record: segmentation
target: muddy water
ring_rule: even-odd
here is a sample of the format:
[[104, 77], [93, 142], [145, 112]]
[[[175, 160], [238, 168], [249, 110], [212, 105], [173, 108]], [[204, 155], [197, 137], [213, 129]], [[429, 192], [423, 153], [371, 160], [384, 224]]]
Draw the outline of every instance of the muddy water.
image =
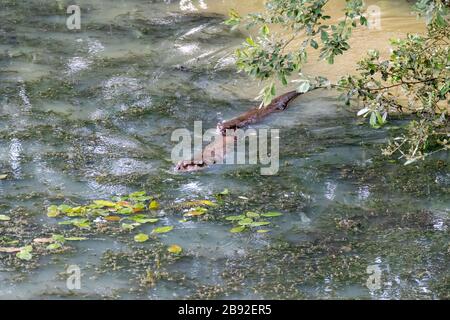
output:
[[[0, 18], [0, 213], [11, 217], [10, 221], [0, 221], [0, 247], [27, 245], [35, 238], [61, 234], [84, 236], [89, 240], [67, 245], [67, 250], [57, 254], [36, 250], [32, 261], [20, 261], [13, 254], [0, 253], [0, 298], [165, 298], [448, 298], [450, 293], [449, 254], [450, 175], [448, 153], [407, 168], [379, 157], [380, 147], [402, 122], [394, 119], [386, 129], [375, 131], [359, 124], [352, 111], [344, 108], [333, 92], [316, 92], [296, 100], [286, 112], [269, 119], [254, 128], [280, 128], [280, 173], [270, 177], [259, 175], [260, 166], [217, 166], [200, 173], [181, 175], [173, 174], [170, 153], [174, 145], [170, 139], [172, 131], [180, 127], [192, 130], [194, 121], [202, 120], [205, 128], [212, 127], [220, 120], [234, 116], [253, 105], [252, 99], [259, 90], [255, 84], [243, 75], [235, 73], [230, 55], [246, 35], [242, 32], [231, 32], [222, 25], [223, 15], [231, 8], [251, 12], [262, 8], [259, 1], [146, 1], [78, 1], [82, 10], [81, 31], [68, 31], [65, 25], [67, 1], [1, 1]], [[142, 244], [133, 243], [134, 234], [110, 229], [77, 230], [46, 217], [46, 208], [53, 203], [84, 204], [92, 200], [126, 194], [142, 189], [158, 198], [162, 209], [157, 213], [164, 225], [174, 225], [174, 230]], [[367, 1], [381, 8], [381, 30], [356, 30], [352, 51], [331, 68], [312, 59], [305, 72], [333, 77], [353, 70], [354, 63], [366, 49], [376, 47], [386, 54], [390, 51], [385, 39], [424, 29], [423, 23], [410, 14], [406, 1]], [[231, 234], [224, 216], [249, 211], [282, 211], [268, 234]], [[191, 199], [211, 199], [225, 188], [231, 190], [224, 203], [205, 218], [181, 222], [183, 213], [172, 205]], [[66, 268], [76, 264], [82, 271], [81, 290], [68, 290]], [[184, 250], [178, 257], [167, 253], [167, 245], [180, 244]], [[332, 1], [329, 10], [333, 15], [339, 13], [344, 1]], [[366, 284], [374, 270], [378, 276], [374, 287]], [[150, 233], [153, 226], [143, 226], [138, 231]]]

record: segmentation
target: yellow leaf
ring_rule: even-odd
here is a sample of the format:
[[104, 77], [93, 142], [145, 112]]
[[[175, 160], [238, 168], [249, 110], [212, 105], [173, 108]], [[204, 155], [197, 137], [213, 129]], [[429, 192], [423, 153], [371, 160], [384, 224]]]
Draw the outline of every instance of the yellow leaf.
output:
[[158, 202], [154, 200], [152, 201], [151, 202], [149, 206], [150, 210], [158, 210], [160, 206]]
[[175, 254], [179, 254], [181, 253], [183, 249], [179, 245], [173, 244], [175, 245], [171, 245], [168, 249], [168, 252]]

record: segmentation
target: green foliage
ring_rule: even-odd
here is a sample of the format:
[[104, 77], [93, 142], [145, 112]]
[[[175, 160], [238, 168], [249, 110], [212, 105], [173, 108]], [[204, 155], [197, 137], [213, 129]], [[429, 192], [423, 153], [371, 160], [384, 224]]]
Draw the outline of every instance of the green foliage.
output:
[[448, 9], [441, 1], [419, 1], [415, 8], [422, 14], [426, 13], [429, 17], [426, 35], [408, 34], [406, 38], [390, 41], [393, 48], [391, 55], [388, 60], [381, 61], [378, 51], [370, 51], [366, 57], [358, 63], [359, 75], [343, 77], [339, 83], [339, 88], [345, 92], [344, 97], [348, 104], [353, 97], [364, 103], [364, 108], [357, 112], [359, 116], [369, 117], [370, 126], [377, 129], [387, 123], [388, 114], [394, 112], [402, 112], [413, 113], [419, 117], [419, 121], [411, 121], [406, 128], [405, 134], [394, 138], [383, 151], [385, 155], [390, 156], [398, 153], [401, 159], [406, 159], [405, 163], [409, 164], [439, 150], [450, 150], [450, 138], [448, 117], [449, 105], [448, 95], [450, 80], [450, 63]]
[[263, 219], [264, 218], [272, 218], [282, 216], [282, 213], [276, 212], [260, 213], [249, 211], [244, 214], [240, 215], [234, 215], [225, 217], [225, 220], [232, 222], [235, 226], [229, 231], [232, 233], [239, 233], [243, 232], [247, 230], [251, 230], [260, 233], [266, 233], [270, 231], [266, 229], [260, 229], [260, 227], [266, 226], [272, 223]]
[[[348, 42], [352, 29], [359, 25], [367, 25], [367, 20], [361, 16], [363, 7], [363, 0], [347, 0], [344, 12], [345, 16], [344, 20], [334, 25], [326, 23], [331, 17], [324, 14], [323, 9], [329, 0], [271, 0], [266, 2], [264, 13], [251, 14], [245, 17], [240, 17], [238, 13], [233, 10], [230, 14], [230, 19], [225, 23], [234, 26], [243, 23], [248, 27], [258, 27], [260, 31], [256, 39], [249, 37], [240, 49], [236, 50], [237, 68], [260, 80], [269, 82], [262, 90], [259, 96], [263, 101], [264, 105], [268, 105], [276, 94], [275, 80], [277, 79], [284, 85], [288, 85], [288, 80], [293, 74], [297, 75], [307, 61], [307, 54], [306, 50], [309, 46], [320, 51], [320, 57], [332, 64], [336, 56], [342, 54], [350, 48]], [[269, 26], [281, 26], [281, 28], [290, 32], [292, 36], [286, 39], [282, 34], [271, 31]], [[303, 42], [298, 49], [288, 51], [289, 45], [302, 36]], [[303, 83], [299, 88], [300, 92], [305, 92], [309, 90], [309, 83]]]
[[[420, 120], [409, 123], [404, 135], [395, 138], [384, 150], [384, 155], [392, 155], [398, 153], [408, 164], [438, 150], [450, 150], [447, 114], [449, 109], [448, 94], [450, 85], [449, 70], [450, 66], [448, 9], [449, 0], [418, 0], [413, 8], [418, 14], [426, 18], [428, 29], [427, 35], [410, 34], [404, 39], [392, 40], [394, 49], [390, 58], [382, 62], [377, 50], [370, 51], [367, 57], [357, 64], [359, 75], [343, 77], [337, 84], [330, 84], [328, 80], [320, 77], [310, 80], [301, 75], [302, 66], [307, 62], [306, 50], [309, 46], [320, 51], [320, 58], [333, 64], [336, 56], [344, 54], [350, 47], [349, 40], [353, 29], [359, 25], [366, 26], [368, 22], [362, 14], [364, 6], [362, 0], [347, 0], [344, 11], [345, 19], [335, 24], [327, 24], [330, 17], [324, 14], [324, 6], [331, 1], [325, 0], [268, 0], [264, 13], [255, 13], [242, 17], [233, 10], [226, 24], [235, 27], [240, 24], [259, 28], [259, 35], [254, 39], [249, 37], [240, 49], [236, 50], [237, 68], [253, 77], [266, 83], [259, 96], [264, 105], [268, 105], [276, 94], [276, 80], [287, 86], [290, 77], [300, 75], [300, 78], [292, 81], [300, 83], [296, 91], [303, 93], [317, 87], [336, 87], [345, 92], [343, 96], [348, 104], [353, 98], [364, 103], [364, 107], [358, 112], [358, 116], [368, 117], [371, 127], [378, 129], [388, 123], [388, 113], [402, 111], [418, 114]], [[401, 89], [408, 101], [406, 107], [393, 89]], [[280, 27], [284, 32], [288, 31], [290, 37], [286, 38], [282, 33], [271, 32], [272, 26]], [[301, 39], [301, 45], [290, 49], [290, 44]]]

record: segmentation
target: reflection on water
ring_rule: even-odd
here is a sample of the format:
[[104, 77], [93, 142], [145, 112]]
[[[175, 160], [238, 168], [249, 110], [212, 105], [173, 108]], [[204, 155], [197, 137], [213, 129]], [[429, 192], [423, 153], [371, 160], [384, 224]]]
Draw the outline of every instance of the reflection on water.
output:
[[[432, 159], [412, 174], [400, 166], [378, 161], [379, 146], [390, 132], [355, 125], [354, 114], [341, 106], [334, 92], [316, 92], [300, 98], [285, 111], [254, 127], [280, 127], [280, 175], [263, 178], [255, 166], [218, 166], [197, 174], [175, 175], [169, 160], [172, 147], [171, 134], [177, 128], [192, 128], [194, 120], [203, 120], [205, 128], [214, 127], [218, 121], [235, 116], [253, 105], [259, 86], [244, 75], [235, 73], [232, 53], [250, 31], [231, 32], [222, 24], [224, 16], [232, 7], [243, 13], [261, 11], [263, 1], [212, 0], [172, 1], [76, 1], [82, 9], [81, 31], [71, 32], [65, 28], [65, 1], [44, 5], [41, 0], [6, 1], [0, 13], [0, 192], [0, 207], [18, 223], [12, 229], [0, 223], [0, 247], [5, 245], [4, 235], [26, 241], [65, 231], [42, 213], [50, 203], [85, 203], [89, 200], [104, 199], [142, 189], [159, 198], [163, 210], [157, 213], [162, 221], [175, 227], [175, 231], [140, 246], [132, 242], [132, 234], [109, 235], [88, 233], [89, 241], [73, 244], [73, 252], [42, 257], [30, 277], [25, 267], [14, 268], [7, 255], [0, 253], [0, 298], [54, 298], [70, 295], [59, 275], [68, 264], [79, 264], [86, 276], [79, 297], [126, 298], [331, 298], [448, 298], [448, 230], [450, 201], [448, 194], [450, 175], [445, 154], [439, 163]], [[423, 23], [410, 14], [408, 1], [371, 1], [367, 5], [377, 5], [381, 10], [381, 30], [357, 30], [352, 41], [352, 51], [332, 67], [316, 60], [313, 52], [305, 72], [335, 77], [354, 70], [355, 61], [368, 49], [375, 47], [388, 54], [387, 39], [423, 29]], [[269, 234], [231, 235], [223, 216], [250, 211], [283, 211], [283, 216]], [[193, 199], [211, 199], [225, 188], [229, 189], [233, 200], [208, 219], [183, 222], [183, 210], [171, 206]], [[383, 289], [372, 292], [366, 286], [367, 266], [374, 264], [382, 269]], [[161, 274], [170, 274], [150, 288], [142, 284], [142, 278], [149, 269], [154, 271], [156, 260], [163, 264]], [[153, 255], [166, 255], [166, 245], [181, 244], [184, 250], [182, 258], [165, 260]], [[339, 17], [345, 1], [338, 0], [327, 8], [332, 16]], [[151, 225], [138, 231], [151, 233]]]

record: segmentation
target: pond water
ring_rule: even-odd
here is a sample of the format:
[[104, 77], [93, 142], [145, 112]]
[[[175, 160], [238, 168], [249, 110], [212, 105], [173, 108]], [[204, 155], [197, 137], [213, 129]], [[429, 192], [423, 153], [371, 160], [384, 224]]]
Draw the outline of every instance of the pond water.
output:
[[[380, 148], [403, 122], [394, 118], [384, 130], [372, 130], [355, 118], [355, 111], [344, 107], [334, 92], [314, 92], [301, 97], [291, 104], [288, 110], [269, 118], [253, 128], [280, 128], [280, 172], [274, 176], [261, 176], [259, 165], [215, 166], [200, 172], [179, 175], [173, 171], [171, 133], [178, 128], [193, 129], [194, 121], [203, 121], [204, 128], [214, 128], [217, 122], [236, 116], [254, 105], [253, 99], [261, 88], [246, 76], [235, 72], [231, 53], [245, 38], [245, 30], [232, 32], [222, 23], [230, 7], [245, 12], [260, 10], [262, 1], [118, 1], [76, 1], [82, 11], [80, 31], [66, 28], [66, 9], [71, 1], [1, 0], [0, 9], [0, 212], [11, 220], [0, 222], [0, 247], [29, 245], [35, 239], [58, 234], [87, 237], [86, 241], [68, 243], [58, 254], [35, 246], [31, 261], [20, 260], [13, 254], [0, 252], [0, 298], [41, 299], [79, 298], [142, 299], [273, 299], [350, 298], [363, 299], [450, 298], [450, 167], [448, 154], [441, 154], [409, 167], [380, 157]], [[141, 190], [155, 197], [162, 208], [156, 212], [161, 224], [174, 226], [174, 231], [153, 237], [142, 245], [133, 241], [137, 232], [149, 233], [155, 226], [145, 225], [129, 232], [108, 224], [86, 230], [64, 225], [45, 215], [51, 204], [86, 204], [95, 199], [107, 199]], [[367, 1], [381, 8], [381, 30], [356, 31], [352, 51], [332, 67], [312, 60], [304, 72], [332, 77], [353, 70], [355, 62], [368, 49], [375, 47], [388, 54], [387, 39], [424, 29], [423, 23], [409, 13], [409, 3], [400, 1]], [[224, 217], [247, 211], [278, 211], [284, 214], [274, 219], [269, 233], [230, 233], [231, 224]], [[216, 200], [214, 195], [226, 189], [230, 190], [221, 204], [206, 215], [183, 221], [183, 211], [177, 204], [191, 200]], [[81, 289], [68, 290], [66, 270], [72, 264], [81, 269]], [[167, 253], [167, 246], [178, 243], [184, 251], [178, 255]], [[334, 1], [329, 11], [338, 16], [344, 1]], [[376, 287], [367, 284], [377, 275]]]

